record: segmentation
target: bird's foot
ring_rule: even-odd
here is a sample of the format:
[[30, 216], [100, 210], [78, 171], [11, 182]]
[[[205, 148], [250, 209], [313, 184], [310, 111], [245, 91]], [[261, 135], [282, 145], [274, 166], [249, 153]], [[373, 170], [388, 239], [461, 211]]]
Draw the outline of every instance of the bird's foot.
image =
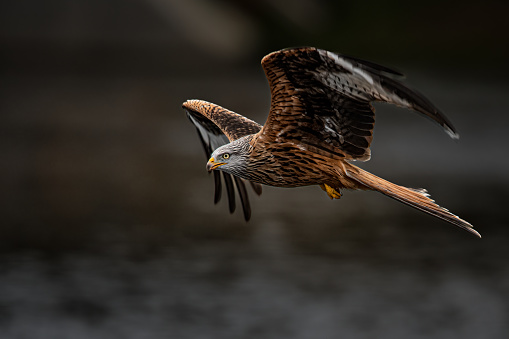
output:
[[341, 193], [337, 191], [333, 188], [331, 187], [326, 184], [320, 184], [320, 188], [326, 192], [331, 199], [337, 199], [341, 198]]

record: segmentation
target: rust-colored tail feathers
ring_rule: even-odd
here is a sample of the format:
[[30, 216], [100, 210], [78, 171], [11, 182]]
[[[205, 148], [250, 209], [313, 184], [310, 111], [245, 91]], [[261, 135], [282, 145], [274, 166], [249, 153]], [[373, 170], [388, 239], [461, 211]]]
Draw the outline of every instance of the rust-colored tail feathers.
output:
[[424, 212], [444, 220], [465, 230], [481, 238], [481, 236], [473, 227], [470, 223], [449, 212], [448, 210], [438, 205], [432, 200], [424, 189], [412, 189], [397, 185], [374, 175], [355, 166], [351, 165], [351, 170], [347, 171], [347, 176], [370, 189], [374, 190]]

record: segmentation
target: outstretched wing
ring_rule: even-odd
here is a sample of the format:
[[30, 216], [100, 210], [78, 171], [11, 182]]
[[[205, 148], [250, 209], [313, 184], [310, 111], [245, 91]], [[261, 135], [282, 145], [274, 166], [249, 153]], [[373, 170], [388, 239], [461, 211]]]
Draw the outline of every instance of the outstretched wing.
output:
[[[216, 148], [245, 135], [253, 134], [259, 132], [262, 126], [253, 121], [233, 112], [214, 104], [199, 100], [188, 100], [182, 104], [189, 119], [195, 125], [207, 159]], [[234, 212], [236, 208], [234, 182], [241, 200], [244, 216], [246, 221], [250, 219], [251, 213], [250, 205], [247, 193], [243, 179], [238, 178], [227, 173], [218, 171], [213, 171], [215, 186], [214, 204], [220, 201], [222, 192], [222, 187], [221, 172], [225, 183], [228, 198], [230, 214]], [[259, 196], [262, 191], [261, 185], [250, 182], [253, 189]]]
[[314, 48], [296, 48], [274, 52], [263, 58], [262, 65], [268, 79], [272, 96], [270, 114], [260, 134], [268, 142], [292, 142], [307, 150], [332, 157], [368, 161], [370, 157], [370, 147], [375, 119], [374, 109], [369, 102], [376, 101], [387, 102], [415, 110], [437, 122], [454, 138], [458, 137], [452, 125], [440, 111], [422, 95], [408, 88], [395, 78], [402, 75], [400, 73], [376, 64]]

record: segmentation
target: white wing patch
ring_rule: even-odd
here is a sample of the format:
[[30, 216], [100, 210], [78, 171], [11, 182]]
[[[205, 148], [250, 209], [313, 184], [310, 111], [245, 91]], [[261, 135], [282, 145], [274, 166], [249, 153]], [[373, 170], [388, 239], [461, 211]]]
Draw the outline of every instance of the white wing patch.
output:
[[373, 78], [363, 70], [359, 68], [355, 67], [354, 67], [352, 63], [342, 58], [338, 55], [328, 51], [320, 50], [320, 54], [327, 56], [326, 57], [331, 59], [335, 61], [335, 63], [348, 70], [359, 75], [360, 76], [370, 84], [373, 85], [374, 83]]
[[349, 61], [334, 53], [323, 50], [318, 50], [321, 56], [328, 60], [332, 60], [338, 65], [351, 72], [351, 74], [332, 72], [327, 72], [321, 80], [324, 84], [333, 89], [354, 97], [365, 100], [379, 100], [384, 101], [405, 107], [412, 108], [410, 103], [396, 94], [388, 90], [381, 84], [379, 79], [374, 77], [364, 70], [355, 66]]

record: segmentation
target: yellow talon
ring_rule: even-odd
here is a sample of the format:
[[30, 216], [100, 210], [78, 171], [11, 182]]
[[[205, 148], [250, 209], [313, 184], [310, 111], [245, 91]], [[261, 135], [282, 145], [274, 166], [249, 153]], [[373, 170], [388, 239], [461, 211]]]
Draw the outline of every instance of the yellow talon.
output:
[[331, 187], [326, 184], [320, 184], [320, 188], [326, 192], [331, 199], [337, 199], [341, 198], [341, 193], [337, 191], [333, 188]]

